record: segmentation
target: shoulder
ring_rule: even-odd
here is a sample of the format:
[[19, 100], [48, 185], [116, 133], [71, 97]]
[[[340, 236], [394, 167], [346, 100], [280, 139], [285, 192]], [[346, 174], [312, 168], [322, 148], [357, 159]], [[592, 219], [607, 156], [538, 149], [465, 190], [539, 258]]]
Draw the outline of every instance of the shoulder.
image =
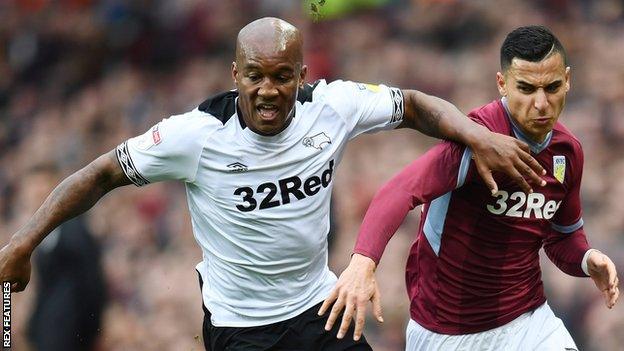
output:
[[494, 100], [494, 101], [476, 108], [467, 115], [476, 122], [485, 126], [492, 131], [504, 134], [508, 134], [511, 132], [511, 128], [508, 119], [507, 119], [505, 110], [500, 100]]
[[205, 112], [199, 111], [197, 108], [184, 114], [171, 116], [163, 119], [152, 127], [145, 133], [129, 140], [129, 142], [138, 149], [146, 151], [150, 148], [150, 151], [169, 150], [169, 151], [180, 150], [201, 146], [208, 136], [222, 126], [221, 122]]
[[179, 115], [173, 115], [164, 119], [153, 128], [169, 134], [182, 134], [180, 135], [194, 134], [198, 132], [204, 132], [208, 129], [214, 129], [223, 125], [222, 123], [212, 115], [201, 111], [197, 108], [193, 110]]
[[363, 93], [377, 93], [386, 87], [382, 85], [369, 84], [345, 80], [338, 79], [328, 83], [324, 80], [319, 80], [316, 95], [320, 97], [325, 95], [328, 99], [337, 98], [343, 98]]
[[577, 151], [582, 151], [582, 146], [580, 140], [566, 127], [560, 122], [557, 122], [553, 129], [553, 136], [555, 136], [562, 141], [568, 143]]
[[336, 80], [328, 83], [325, 79], [321, 79], [314, 82], [313, 89], [308, 95], [311, 97], [311, 101], [315, 105], [321, 104], [328, 105], [341, 105], [346, 100], [346, 96], [348, 96], [348, 90], [350, 86], [347, 82], [340, 80]]
[[553, 139], [550, 144], [557, 145], [557, 150], [560, 150], [562, 153], [567, 154], [574, 167], [582, 168], [584, 161], [584, 155], [582, 145], [578, 138], [566, 127], [558, 121], [553, 128]]
[[315, 97], [318, 96], [320, 101], [332, 106], [337, 109], [344, 112], [350, 112], [354, 109], [364, 111], [369, 110], [369, 104], [379, 104], [387, 106], [394, 109], [402, 108], [403, 102], [403, 94], [400, 88], [387, 86], [383, 84], [370, 84], [339, 79], [329, 83], [321, 82], [317, 88], [318, 93], [315, 92]]
[[205, 114], [205, 117], [211, 117], [221, 122], [221, 124], [225, 124], [236, 112], [236, 99], [239, 93], [235, 90], [232, 90], [224, 92], [209, 97], [198, 106], [197, 111]]
[[326, 84], [325, 80], [321, 81], [319, 92], [331, 96], [344, 95], [362, 92], [376, 93], [387, 87], [384, 85], [368, 84], [364, 83], [338, 79]]
[[327, 86], [325, 80], [319, 79], [312, 83], [305, 83], [301, 89], [299, 89], [297, 97], [297, 101], [303, 104], [314, 101], [319, 98], [319, 94], [323, 94], [323, 93]]

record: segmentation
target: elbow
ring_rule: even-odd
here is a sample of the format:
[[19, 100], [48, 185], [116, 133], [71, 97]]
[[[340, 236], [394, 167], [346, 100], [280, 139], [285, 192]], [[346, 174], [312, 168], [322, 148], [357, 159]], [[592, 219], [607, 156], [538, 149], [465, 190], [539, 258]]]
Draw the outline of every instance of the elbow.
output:
[[428, 136], [439, 138], [443, 137], [440, 130], [440, 124], [446, 111], [444, 100], [413, 90], [404, 90], [405, 109], [404, 118], [400, 127], [415, 129]]
[[390, 182], [380, 188], [372, 202], [379, 207], [389, 210], [402, 209], [407, 208], [408, 212], [420, 204], [406, 189], [407, 188], [398, 182]]

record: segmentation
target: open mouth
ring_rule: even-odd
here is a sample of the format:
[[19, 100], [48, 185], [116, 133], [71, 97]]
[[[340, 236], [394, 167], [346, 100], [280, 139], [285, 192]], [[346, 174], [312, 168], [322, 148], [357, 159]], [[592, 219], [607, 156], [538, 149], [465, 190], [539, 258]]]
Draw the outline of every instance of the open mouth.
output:
[[261, 118], [265, 120], [272, 120], [276, 118], [278, 114], [279, 110], [277, 106], [273, 104], [260, 104], [258, 105], [257, 105], [256, 109]]

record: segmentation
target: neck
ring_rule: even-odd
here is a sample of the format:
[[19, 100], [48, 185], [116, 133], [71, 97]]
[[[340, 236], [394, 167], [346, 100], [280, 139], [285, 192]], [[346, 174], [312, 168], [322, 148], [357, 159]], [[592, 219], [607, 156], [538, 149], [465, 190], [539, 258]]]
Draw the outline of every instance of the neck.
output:
[[529, 133], [521, 127], [519, 123], [518, 122], [514, 120], [519, 129], [520, 129], [525, 136], [533, 142], [539, 144], [543, 143], [545, 139], [547, 134], [540, 135], [536, 136]]

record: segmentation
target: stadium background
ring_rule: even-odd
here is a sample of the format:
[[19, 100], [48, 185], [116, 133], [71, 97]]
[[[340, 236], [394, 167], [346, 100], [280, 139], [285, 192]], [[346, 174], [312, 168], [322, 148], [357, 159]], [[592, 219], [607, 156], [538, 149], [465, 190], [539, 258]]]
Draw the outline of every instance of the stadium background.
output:
[[[498, 49], [506, 33], [514, 27], [529, 24], [546, 24], [557, 34], [568, 51], [572, 70], [572, 87], [562, 120], [584, 144], [585, 166], [582, 191], [586, 229], [592, 244], [611, 256], [624, 273], [624, 156], [624, 65], [620, 53], [624, 51], [624, 0], [494, 1], [428, 0], [397, 1], [344, 1], [344, 8], [326, 7], [327, 13], [313, 22], [306, 10], [311, 6], [298, 1], [188, 0], [180, 1], [0, 0], [0, 237], [2, 244], [30, 215], [42, 199], [23, 197], [23, 175], [36, 163], [54, 162], [68, 175], [127, 138], [139, 134], [164, 117], [190, 110], [214, 92], [232, 88], [230, 70], [237, 30], [250, 21], [266, 15], [282, 17], [304, 30], [309, 82], [321, 77], [331, 80], [339, 78], [414, 88], [449, 99], [466, 112], [498, 97], [494, 78], [498, 67]], [[196, 274], [193, 268], [201, 254], [192, 237], [182, 184], [162, 183], [142, 189], [126, 188], [105, 197], [89, 214], [89, 224], [102, 243], [109, 298], [99, 345], [99, 350], [200, 350], [201, 307]], [[337, 175], [334, 194], [337, 230], [332, 239], [331, 266], [337, 274], [346, 266], [358, 227], [368, 203], [379, 185], [435, 142], [416, 133], [404, 131], [361, 137], [350, 145]], [[550, 304], [561, 317], [583, 350], [622, 350], [624, 343], [624, 303], [609, 311], [590, 280], [567, 277], [545, 259], [542, 263]], [[405, 256], [417, 227], [418, 213], [414, 211], [392, 241], [378, 270], [386, 323], [380, 327], [370, 319], [365, 333], [376, 350], [401, 350], [408, 311], [403, 275]], [[13, 349], [28, 350], [24, 336], [25, 321], [32, 307], [36, 271], [28, 290], [13, 297]]]

